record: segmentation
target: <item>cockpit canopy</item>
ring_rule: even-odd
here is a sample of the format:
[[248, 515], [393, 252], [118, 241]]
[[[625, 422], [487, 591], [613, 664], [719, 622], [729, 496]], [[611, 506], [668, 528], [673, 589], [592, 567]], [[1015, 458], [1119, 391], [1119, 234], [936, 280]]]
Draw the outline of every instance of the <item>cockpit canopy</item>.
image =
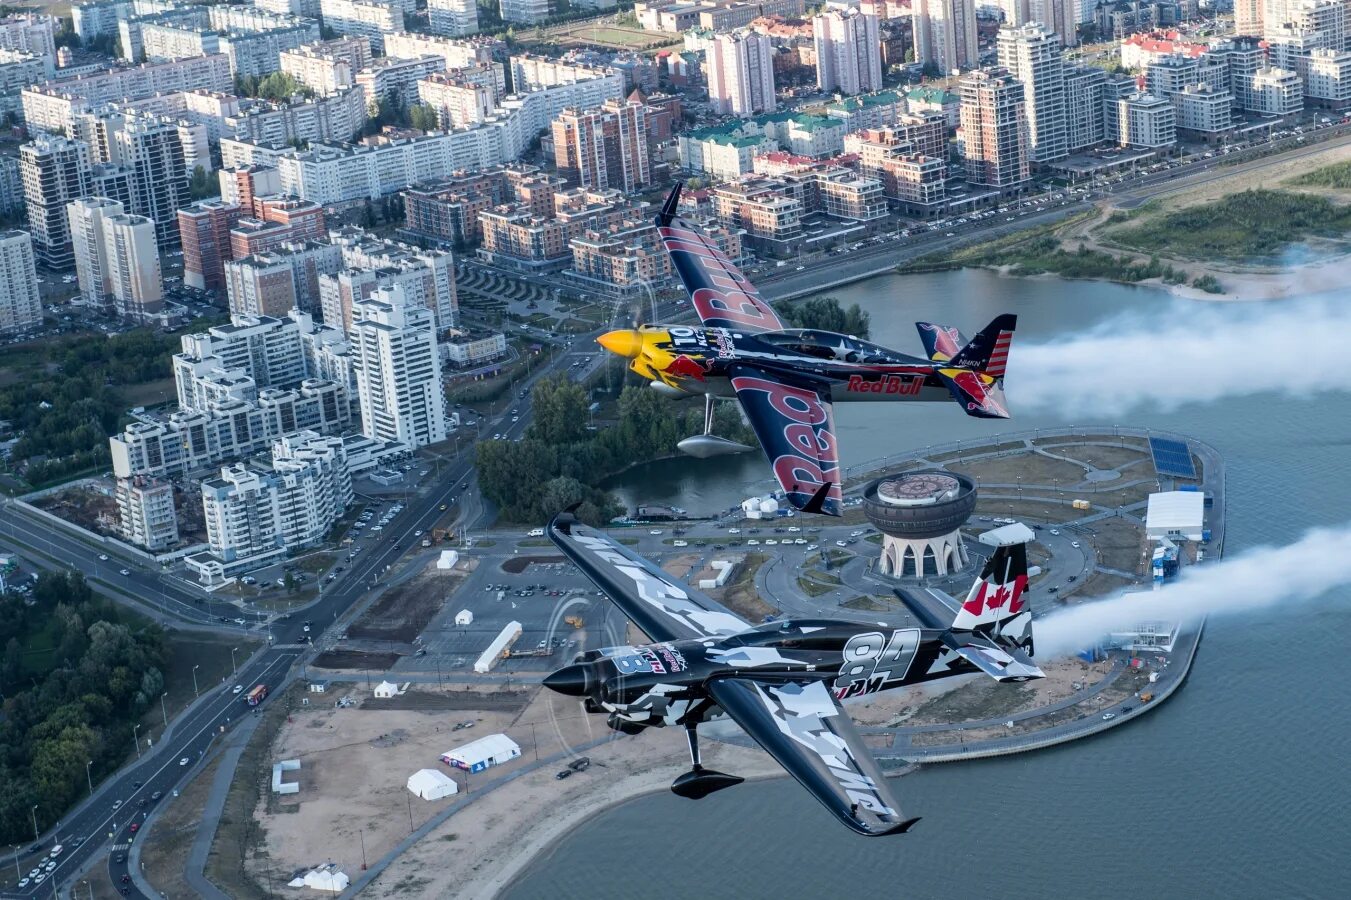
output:
[[788, 351], [821, 359], [857, 363], [891, 363], [904, 361], [909, 358], [887, 348], [850, 336], [831, 332], [809, 329], [793, 329], [757, 335], [758, 339]]

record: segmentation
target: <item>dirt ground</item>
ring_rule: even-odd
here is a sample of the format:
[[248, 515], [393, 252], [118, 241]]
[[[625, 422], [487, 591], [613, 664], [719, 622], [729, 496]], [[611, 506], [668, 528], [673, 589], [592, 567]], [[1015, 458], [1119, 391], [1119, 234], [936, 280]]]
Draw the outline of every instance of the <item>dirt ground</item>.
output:
[[950, 464], [949, 469], [968, 475], [982, 484], [1016, 484], [1020, 479], [1025, 484], [1039, 484], [1054, 485], [1057, 481], [1062, 485], [1074, 485], [1084, 480], [1085, 471], [1082, 466], [1029, 453], [1014, 456], [998, 457]]
[[401, 656], [396, 653], [383, 653], [346, 650], [330, 650], [322, 653], [315, 659], [312, 665], [316, 668], [343, 671], [375, 671], [384, 672], [396, 663]]
[[462, 583], [464, 574], [456, 569], [441, 570], [432, 562], [416, 576], [388, 590], [349, 627], [348, 632], [351, 638], [395, 641], [409, 643], [423, 631], [434, 616]]
[[766, 616], [776, 615], [780, 610], [764, 600], [755, 589], [755, 576], [760, 567], [770, 558], [764, 553], [746, 553], [738, 560], [732, 555], [721, 555], [727, 559], [733, 561], [737, 568], [725, 587], [708, 591], [709, 595], [752, 624], [760, 622]]
[[98, 487], [82, 484], [34, 500], [33, 505], [62, 519], [98, 534], [117, 536], [119, 518], [112, 479], [97, 481]]
[[1106, 446], [1094, 444], [1075, 446], [1051, 446], [1043, 448], [1048, 452], [1087, 463], [1099, 469], [1113, 469], [1150, 459], [1150, 453], [1143, 448], [1128, 446]]
[[141, 857], [147, 878], [165, 897], [186, 897], [194, 894], [183, 875], [184, 868], [204, 812], [208, 795], [221, 761], [219, 754], [181, 790], [181, 796], [173, 801], [155, 821], [141, 849]]
[[917, 703], [909, 703], [892, 718], [883, 723], [891, 726], [957, 723], [1012, 715], [1056, 702], [1075, 694], [1073, 684], [1090, 685], [1099, 681], [1109, 673], [1112, 664], [1106, 661], [1089, 664], [1078, 658], [1046, 660], [1038, 658], [1038, 665], [1046, 675], [1045, 679], [1014, 685], [1000, 684], [988, 678], [973, 676], [957, 687]]

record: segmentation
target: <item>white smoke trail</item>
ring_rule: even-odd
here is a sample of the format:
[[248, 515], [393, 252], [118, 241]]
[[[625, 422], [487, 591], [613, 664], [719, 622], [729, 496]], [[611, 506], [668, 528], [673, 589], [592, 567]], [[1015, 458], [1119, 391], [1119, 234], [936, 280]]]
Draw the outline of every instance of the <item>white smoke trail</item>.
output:
[[1181, 303], [1163, 312], [1118, 315], [1084, 333], [1050, 343], [1012, 346], [1007, 392], [1014, 408], [1049, 408], [1068, 416], [1084, 414], [1113, 415], [1145, 404], [1168, 411], [1186, 404], [1270, 392], [1306, 396], [1312, 391], [1345, 390], [1345, 348], [1351, 332], [1351, 309], [1318, 300], [1279, 303], [1202, 305]]
[[1157, 591], [1122, 594], [1100, 601], [1089, 601], [1039, 620], [1035, 627], [1035, 650], [1038, 657], [1067, 655], [1094, 645], [1100, 638], [1114, 631], [1131, 630], [1144, 621], [1179, 621], [1196, 616], [1245, 612], [1277, 604], [1286, 605], [1315, 599], [1331, 589], [1351, 584], [1351, 524], [1312, 530], [1292, 544], [1283, 547], [1267, 546], [1252, 548], [1224, 561], [1185, 569], [1178, 580]]

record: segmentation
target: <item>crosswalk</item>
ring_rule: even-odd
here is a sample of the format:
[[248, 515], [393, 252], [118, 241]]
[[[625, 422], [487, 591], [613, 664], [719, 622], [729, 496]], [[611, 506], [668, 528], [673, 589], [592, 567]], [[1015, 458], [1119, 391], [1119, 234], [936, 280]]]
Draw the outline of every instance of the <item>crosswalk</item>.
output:
[[112, 845], [112, 851], [117, 852], [123, 852], [129, 850], [131, 846], [131, 842], [125, 842]]

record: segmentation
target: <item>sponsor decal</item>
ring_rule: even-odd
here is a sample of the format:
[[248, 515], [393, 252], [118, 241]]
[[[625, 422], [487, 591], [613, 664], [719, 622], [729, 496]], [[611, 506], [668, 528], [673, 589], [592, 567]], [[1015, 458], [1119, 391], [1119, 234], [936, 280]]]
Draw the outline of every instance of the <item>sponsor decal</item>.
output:
[[959, 333], [957, 329], [949, 326], [937, 325], [930, 323], [917, 323], [922, 330], [930, 332], [933, 336], [933, 352], [941, 354], [950, 359], [959, 351], [958, 338]]
[[650, 671], [655, 674], [666, 674], [666, 668], [659, 659], [655, 651], [650, 647], [645, 647], [640, 651], [642, 656], [647, 663]]
[[699, 361], [687, 355], [679, 354], [662, 371], [666, 374], [676, 377], [689, 377], [701, 381], [705, 381], [705, 368]]
[[881, 691], [904, 681], [919, 648], [921, 633], [919, 629], [897, 629], [888, 638], [882, 632], [867, 632], [856, 634], [849, 639], [842, 651], [843, 663], [834, 684], [835, 696], [840, 699]]
[[673, 673], [678, 673], [688, 669], [688, 665], [682, 653], [671, 645], [663, 643], [655, 645], [655, 649], [665, 661], [668, 670]]
[[718, 321], [733, 327], [740, 326], [755, 330], [778, 330], [784, 327], [777, 316], [759, 296], [757, 290], [735, 267], [720, 250], [701, 235], [689, 229], [677, 226], [667, 226], [657, 229], [682, 281], [690, 292], [692, 305], [702, 321]]
[[917, 396], [925, 383], [923, 377], [916, 375], [882, 375], [874, 378], [856, 374], [849, 377], [845, 390], [850, 393], [868, 393], [901, 396]]
[[763, 423], [780, 423], [782, 441], [771, 437], [763, 441], [777, 479], [789, 492], [810, 495], [823, 484], [834, 483], [829, 496], [837, 502], [840, 498], [838, 453], [829, 408], [814, 391], [791, 386], [757, 376], [738, 376], [731, 379], [733, 387], [744, 404], [756, 407], [751, 417]]

